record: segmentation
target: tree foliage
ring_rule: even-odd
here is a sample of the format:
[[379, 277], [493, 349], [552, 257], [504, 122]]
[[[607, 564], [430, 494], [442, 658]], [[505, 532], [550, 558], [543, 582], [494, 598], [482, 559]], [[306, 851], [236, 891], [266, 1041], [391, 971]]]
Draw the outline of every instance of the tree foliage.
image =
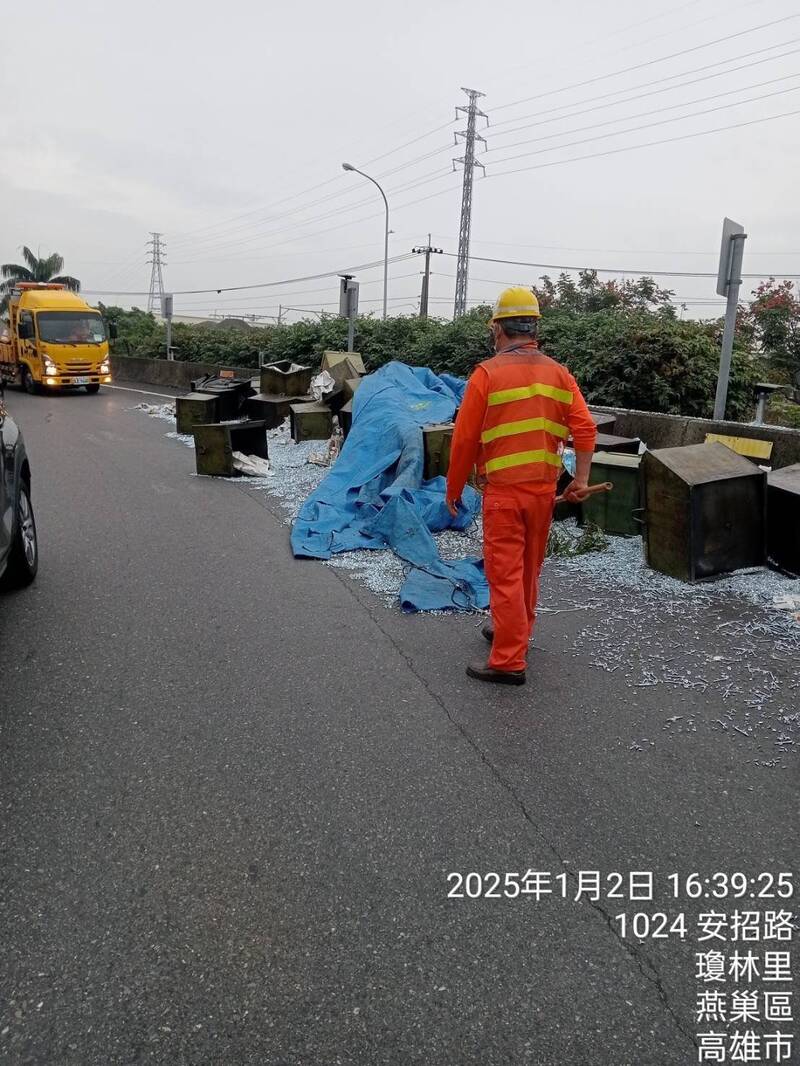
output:
[[[569, 367], [580, 383], [588, 402], [596, 404], [703, 417], [711, 417], [718, 370], [721, 337], [718, 323], [704, 323], [638, 310], [620, 312], [605, 310], [587, 314], [574, 314], [556, 311], [543, 320], [541, 334], [543, 349]], [[752, 417], [753, 408], [753, 385], [757, 377], [755, 367], [746, 352], [735, 349], [729, 387], [727, 413], [733, 419]]]
[[63, 257], [56, 252], [44, 258], [37, 257], [28, 246], [23, 246], [22, 253], [24, 264], [7, 263], [0, 266], [0, 273], [5, 280], [0, 285], [0, 315], [6, 311], [11, 293], [19, 282], [45, 282], [60, 283], [70, 290], [76, 292], [80, 290], [80, 281], [73, 277], [60, 274], [64, 266]]
[[654, 279], [647, 277], [618, 281], [614, 279], [604, 282], [600, 280], [596, 270], [580, 270], [576, 281], [568, 273], [561, 273], [555, 283], [547, 274], [541, 277], [535, 287], [543, 311], [555, 309], [577, 313], [588, 313], [615, 309], [619, 310], [660, 311], [663, 317], [674, 318], [675, 312], [672, 302], [674, 292], [658, 286]]
[[800, 302], [793, 281], [787, 280], [778, 283], [773, 277], [759, 285], [747, 308], [742, 310], [739, 317], [739, 328], [750, 344], [766, 358], [770, 367], [793, 378], [800, 384]]

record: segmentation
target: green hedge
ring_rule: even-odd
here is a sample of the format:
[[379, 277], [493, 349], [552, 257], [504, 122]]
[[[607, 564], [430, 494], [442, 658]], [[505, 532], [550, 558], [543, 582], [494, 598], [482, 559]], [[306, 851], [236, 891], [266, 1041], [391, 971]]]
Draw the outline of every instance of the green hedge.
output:
[[[660, 310], [614, 308], [587, 312], [554, 308], [547, 310], [541, 322], [542, 349], [571, 368], [590, 403], [695, 416], [711, 416], [720, 347], [719, 324], [682, 320]], [[487, 324], [490, 308], [478, 308], [454, 322], [403, 316], [382, 320], [364, 316], [357, 321], [355, 348], [363, 354], [371, 370], [394, 359], [465, 377], [477, 363], [491, 354]], [[305, 320], [291, 325], [259, 327], [247, 330], [200, 325], [173, 324], [173, 340], [179, 359], [223, 365], [258, 367], [260, 352], [266, 361], [289, 359], [317, 366], [324, 350], [345, 350], [348, 323], [337, 317], [326, 317], [320, 321]], [[153, 317], [138, 311], [104, 308], [107, 318], [118, 323], [119, 337], [113, 348], [123, 354], [157, 357], [164, 355], [164, 329]], [[758, 378], [755, 364], [746, 352], [737, 350], [734, 355], [729, 395], [728, 418], [749, 419], [753, 413], [752, 385]]]

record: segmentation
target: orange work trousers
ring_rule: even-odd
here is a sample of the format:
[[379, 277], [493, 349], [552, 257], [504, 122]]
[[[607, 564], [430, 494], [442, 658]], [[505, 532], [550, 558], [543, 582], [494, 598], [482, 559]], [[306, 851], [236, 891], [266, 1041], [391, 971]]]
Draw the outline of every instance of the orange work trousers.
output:
[[483, 502], [483, 527], [485, 571], [490, 591], [490, 607], [494, 631], [494, 639], [488, 665], [498, 670], [509, 671], [525, 670], [529, 643], [534, 628], [540, 573], [545, 555], [547, 539], [553, 515], [555, 491], [541, 492], [541, 486], [517, 485], [487, 486]]

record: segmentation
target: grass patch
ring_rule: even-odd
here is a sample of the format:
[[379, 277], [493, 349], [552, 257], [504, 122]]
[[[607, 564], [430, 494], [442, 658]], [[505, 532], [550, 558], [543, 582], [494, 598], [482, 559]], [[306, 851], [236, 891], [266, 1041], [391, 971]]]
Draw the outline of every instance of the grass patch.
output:
[[546, 549], [546, 557], [552, 557], [569, 558], [605, 550], [610, 542], [603, 531], [593, 524], [589, 523], [582, 527], [565, 528], [562, 524], [552, 523]]

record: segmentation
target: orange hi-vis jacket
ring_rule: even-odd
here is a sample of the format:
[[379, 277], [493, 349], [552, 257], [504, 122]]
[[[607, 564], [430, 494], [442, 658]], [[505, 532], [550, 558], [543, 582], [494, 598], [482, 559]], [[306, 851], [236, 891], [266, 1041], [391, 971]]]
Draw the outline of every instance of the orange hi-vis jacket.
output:
[[561, 456], [565, 442], [571, 435], [577, 451], [592, 451], [595, 445], [596, 427], [578, 385], [567, 369], [542, 353], [533, 341], [511, 347], [479, 365], [470, 378], [458, 416], [451, 447], [447, 499], [459, 499], [466, 481], [475, 465], [480, 479], [492, 486], [525, 484], [530, 490], [544, 493], [554, 491], [562, 465]]

